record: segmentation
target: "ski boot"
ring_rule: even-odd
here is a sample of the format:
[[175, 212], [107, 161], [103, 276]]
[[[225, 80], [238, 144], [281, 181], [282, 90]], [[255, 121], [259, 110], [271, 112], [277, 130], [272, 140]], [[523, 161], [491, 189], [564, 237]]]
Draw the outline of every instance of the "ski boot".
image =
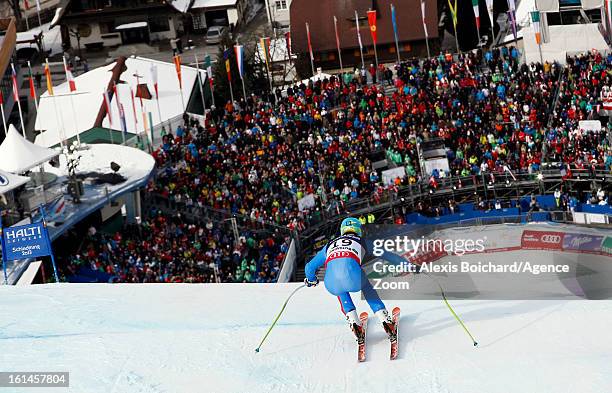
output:
[[365, 342], [365, 332], [359, 321], [356, 310], [346, 313], [346, 318], [352, 331], [355, 335], [358, 344], [360, 345]]
[[397, 341], [397, 331], [396, 326], [391, 316], [385, 308], [376, 312], [375, 314], [383, 326], [383, 328], [388, 335], [391, 342]]

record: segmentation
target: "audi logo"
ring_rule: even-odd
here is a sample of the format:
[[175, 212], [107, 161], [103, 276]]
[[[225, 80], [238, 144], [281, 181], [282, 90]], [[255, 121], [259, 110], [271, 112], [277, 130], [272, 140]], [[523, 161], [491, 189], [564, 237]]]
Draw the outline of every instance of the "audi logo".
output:
[[543, 235], [540, 240], [545, 243], [554, 243], [552, 244], [560, 243], [561, 240], [561, 236], [557, 235]]

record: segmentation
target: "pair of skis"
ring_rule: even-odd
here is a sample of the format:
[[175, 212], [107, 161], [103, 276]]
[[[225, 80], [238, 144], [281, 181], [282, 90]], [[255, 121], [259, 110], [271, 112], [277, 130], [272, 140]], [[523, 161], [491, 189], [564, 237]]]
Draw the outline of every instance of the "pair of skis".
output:
[[[395, 307], [392, 311], [392, 317], [395, 328], [395, 340], [393, 341], [390, 340], [390, 360], [396, 359], [398, 354], [399, 328], [400, 307]], [[358, 362], [364, 362], [366, 359], [366, 342], [367, 334], [368, 312], [362, 312], [359, 317], [360, 319], [364, 334], [364, 338], [363, 343], [358, 344]]]

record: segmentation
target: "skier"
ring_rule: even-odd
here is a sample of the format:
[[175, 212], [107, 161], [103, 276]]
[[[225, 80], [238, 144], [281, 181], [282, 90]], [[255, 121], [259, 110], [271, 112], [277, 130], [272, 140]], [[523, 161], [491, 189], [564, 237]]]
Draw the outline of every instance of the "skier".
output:
[[362, 240], [362, 224], [358, 218], [347, 218], [342, 221], [340, 229], [341, 235], [327, 243], [305, 266], [306, 277], [304, 281], [307, 287], [316, 286], [319, 282], [315, 272], [325, 264], [326, 268], [324, 283], [328, 292], [338, 297], [342, 311], [345, 315], [351, 329], [355, 335], [359, 344], [363, 344], [365, 340], [365, 333], [362, 327], [354, 304], [349, 292], [362, 292], [372, 311], [378, 318], [392, 343], [397, 341], [396, 327], [390, 314], [367, 278], [361, 266], [366, 254], [366, 249]]

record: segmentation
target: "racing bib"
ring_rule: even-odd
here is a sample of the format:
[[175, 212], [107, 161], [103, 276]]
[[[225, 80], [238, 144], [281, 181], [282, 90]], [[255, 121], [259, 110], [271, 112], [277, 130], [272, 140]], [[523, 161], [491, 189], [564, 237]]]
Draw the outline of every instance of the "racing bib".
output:
[[337, 238], [328, 244], [326, 255], [326, 264], [335, 259], [342, 258], [351, 258], [356, 260], [360, 265], [362, 256], [362, 247], [360, 243], [358, 238], [345, 236]]

